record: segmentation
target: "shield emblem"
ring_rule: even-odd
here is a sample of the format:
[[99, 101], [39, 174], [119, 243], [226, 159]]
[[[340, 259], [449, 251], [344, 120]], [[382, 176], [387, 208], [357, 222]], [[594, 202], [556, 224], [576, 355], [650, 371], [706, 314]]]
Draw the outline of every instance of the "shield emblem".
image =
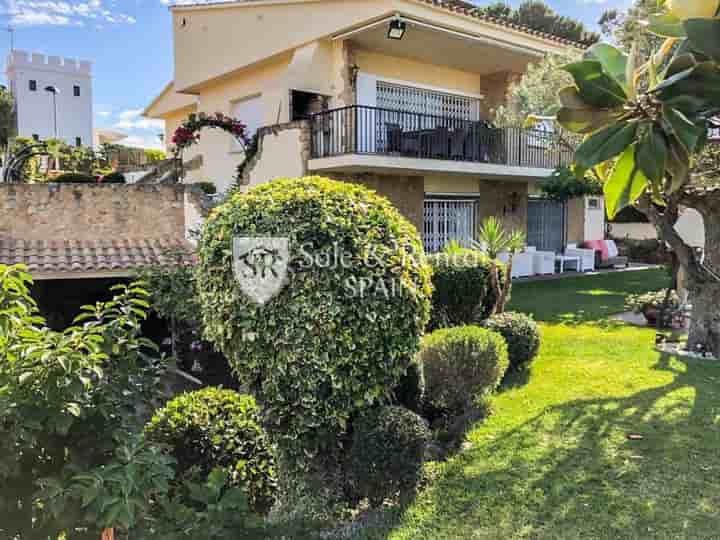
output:
[[289, 239], [280, 237], [234, 237], [233, 242], [233, 271], [242, 291], [257, 304], [263, 305], [279, 293], [284, 287], [288, 281]]

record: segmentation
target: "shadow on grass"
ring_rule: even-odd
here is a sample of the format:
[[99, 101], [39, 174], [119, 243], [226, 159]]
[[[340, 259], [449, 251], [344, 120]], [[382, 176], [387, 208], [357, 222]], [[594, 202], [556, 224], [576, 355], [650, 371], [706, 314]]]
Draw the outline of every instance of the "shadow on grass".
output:
[[498, 390], [498, 394], [508, 390], [525, 386], [530, 381], [531, 369], [528, 365], [526, 368], [508, 371], [503, 379], [501, 384]]
[[383, 530], [368, 531], [358, 538], [386, 539], [403, 522], [413, 530], [412, 535], [401, 538], [468, 538], [712, 538], [720, 529], [720, 384], [720, 372], [715, 365], [696, 360], [685, 360], [661, 355], [653, 369], [673, 373], [672, 382], [626, 396], [579, 400], [552, 407], [496, 438], [484, 439], [474, 448], [450, 462], [417, 506], [404, 515], [393, 513]]

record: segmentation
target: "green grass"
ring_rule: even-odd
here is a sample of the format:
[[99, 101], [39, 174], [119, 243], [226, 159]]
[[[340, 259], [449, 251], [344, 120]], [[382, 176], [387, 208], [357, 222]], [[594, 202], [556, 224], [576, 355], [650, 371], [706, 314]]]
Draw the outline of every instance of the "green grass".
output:
[[518, 283], [513, 286], [511, 302], [508, 309], [533, 314], [537, 320], [549, 322], [573, 322], [594, 321], [622, 311], [626, 295], [640, 293], [667, 287], [670, 281], [670, 275], [663, 269], [610, 273], [551, 280]]
[[[402, 540], [485, 539], [621, 539], [720, 538], [720, 366], [706, 361], [680, 360], [653, 352], [654, 331], [603, 321], [607, 314], [621, 310], [624, 294], [665, 286], [661, 272], [638, 272], [519, 285], [514, 292], [513, 309], [533, 312], [542, 323], [543, 340], [540, 353], [525, 381], [517, 376], [494, 399], [496, 414], [469, 434], [471, 448], [439, 467], [436, 478], [406, 510], [387, 515], [383, 526], [366, 528], [362, 538]], [[572, 321], [577, 324], [559, 324], [555, 321]]]

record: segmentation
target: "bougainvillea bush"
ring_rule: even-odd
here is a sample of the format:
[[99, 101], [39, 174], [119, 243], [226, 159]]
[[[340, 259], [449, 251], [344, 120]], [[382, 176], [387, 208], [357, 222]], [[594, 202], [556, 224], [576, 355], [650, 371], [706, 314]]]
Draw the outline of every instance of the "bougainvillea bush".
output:
[[[301, 470], [309, 470], [316, 459], [328, 460], [342, 451], [343, 439], [354, 416], [364, 409], [392, 401], [393, 391], [407, 370], [429, 317], [431, 290], [430, 269], [425, 261], [418, 232], [389, 202], [361, 186], [315, 177], [277, 180], [233, 196], [211, 214], [202, 233], [199, 245], [198, 285], [207, 335], [229, 359], [242, 383], [247, 384], [261, 406], [264, 425], [287, 463]], [[233, 237], [287, 237], [289, 254], [282, 261], [288, 272], [283, 287], [263, 305], [257, 303], [243, 291], [233, 271]]]

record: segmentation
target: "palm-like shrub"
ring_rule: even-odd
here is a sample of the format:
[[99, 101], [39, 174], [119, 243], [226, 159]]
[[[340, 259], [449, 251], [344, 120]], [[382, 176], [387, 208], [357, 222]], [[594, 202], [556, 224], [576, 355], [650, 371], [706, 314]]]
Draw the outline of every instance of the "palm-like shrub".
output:
[[[494, 291], [495, 301], [490, 314], [502, 313], [505, 309], [506, 304], [510, 300], [512, 267], [514, 255], [523, 249], [525, 245], [525, 234], [516, 230], [507, 232], [498, 219], [492, 216], [484, 220], [478, 234], [477, 246], [487, 253], [491, 261], [490, 270], [491, 283]], [[504, 268], [498, 263], [498, 257], [503, 253], [508, 253], [508, 261]]]

